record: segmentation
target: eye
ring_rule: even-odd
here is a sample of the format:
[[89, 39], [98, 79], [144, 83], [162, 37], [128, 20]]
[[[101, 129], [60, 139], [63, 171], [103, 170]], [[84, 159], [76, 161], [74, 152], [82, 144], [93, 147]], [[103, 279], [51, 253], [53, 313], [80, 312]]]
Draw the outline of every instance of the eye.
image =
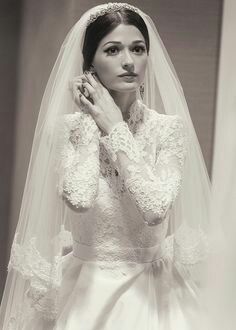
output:
[[145, 52], [145, 47], [143, 46], [135, 46], [134, 49], [136, 52], [141, 53]]
[[[115, 51], [119, 51], [118, 47], [114, 46], [113, 46], [111, 47], [110, 47], [103, 52], [105, 52], [110, 55], [114, 55], [118, 53]], [[136, 46], [132, 49], [136, 52], [140, 54], [143, 54], [141, 53], [145, 52], [146, 48], [143, 46]]]
[[118, 48], [114, 46], [111, 47], [105, 50], [106, 53], [111, 55], [117, 53], [114, 51], [119, 49]]

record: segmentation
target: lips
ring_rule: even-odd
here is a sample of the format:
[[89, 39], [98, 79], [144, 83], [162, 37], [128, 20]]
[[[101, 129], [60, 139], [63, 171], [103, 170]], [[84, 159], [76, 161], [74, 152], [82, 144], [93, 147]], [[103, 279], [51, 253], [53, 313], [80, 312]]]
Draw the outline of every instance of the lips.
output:
[[125, 73], [118, 76], [121, 77], [125, 77], [123, 76], [131, 77], [132, 76], [133, 77], [138, 75], [135, 73]]

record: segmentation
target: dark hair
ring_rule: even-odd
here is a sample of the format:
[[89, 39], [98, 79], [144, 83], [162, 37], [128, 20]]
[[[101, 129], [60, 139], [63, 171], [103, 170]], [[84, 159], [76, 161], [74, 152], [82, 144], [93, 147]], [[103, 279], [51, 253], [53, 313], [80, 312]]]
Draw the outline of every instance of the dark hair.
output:
[[119, 24], [132, 25], [137, 27], [142, 34], [145, 40], [147, 51], [149, 54], [149, 36], [146, 24], [140, 15], [134, 11], [125, 8], [111, 13], [107, 13], [101, 16], [98, 16], [98, 18], [88, 26], [85, 35], [82, 53], [83, 53], [84, 62], [83, 65], [83, 71], [89, 70], [98, 46], [101, 40], [108, 34], [116, 28]]

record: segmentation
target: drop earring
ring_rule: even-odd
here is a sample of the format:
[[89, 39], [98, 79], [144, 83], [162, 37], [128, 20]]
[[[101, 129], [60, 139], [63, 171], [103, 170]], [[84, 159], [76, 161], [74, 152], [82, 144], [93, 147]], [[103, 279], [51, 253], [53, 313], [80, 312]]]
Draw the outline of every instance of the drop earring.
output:
[[93, 66], [91, 65], [89, 69], [90, 72], [92, 73], [96, 73], [96, 72]]
[[143, 100], [144, 96], [144, 83], [142, 83], [139, 88], [141, 97]]

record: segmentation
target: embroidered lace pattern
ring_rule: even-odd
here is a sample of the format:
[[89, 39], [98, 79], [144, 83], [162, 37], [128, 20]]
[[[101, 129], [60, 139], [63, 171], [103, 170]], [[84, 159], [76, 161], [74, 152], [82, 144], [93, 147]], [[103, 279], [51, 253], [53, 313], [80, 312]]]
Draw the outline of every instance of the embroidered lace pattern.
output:
[[[111, 251], [109, 263], [105, 262], [100, 267], [115, 269], [116, 265], [120, 260], [126, 247], [133, 259], [133, 248], [151, 248], [164, 242], [165, 248], [164, 258], [168, 256], [172, 259], [187, 265], [193, 265], [204, 258], [208, 247], [206, 238], [201, 230], [197, 231], [184, 226], [180, 227], [174, 235], [166, 237], [168, 225], [168, 215], [171, 211], [171, 207], [180, 190], [188, 139], [182, 120], [177, 116], [162, 115], [138, 102], [135, 106], [131, 107], [128, 122], [122, 122], [116, 125], [109, 135], [102, 135], [89, 115], [78, 113], [67, 115], [63, 118], [65, 124], [63, 137], [64, 145], [61, 156], [61, 175], [58, 188], [61, 195], [71, 206], [88, 208], [87, 212], [75, 212], [75, 217], [71, 227], [73, 232], [68, 232], [63, 228], [58, 238], [63, 246], [68, 246], [72, 244], [71, 233], [74, 241], [91, 247], [95, 254], [93, 259], [106, 261], [106, 251]], [[52, 265], [38, 251], [36, 238], [32, 237], [28, 243], [23, 245], [19, 244], [16, 237], [13, 244], [9, 267], [19, 272], [29, 283], [28, 297], [31, 301], [32, 308], [41, 313], [47, 318], [54, 319], [57, 311], [58, 288], [61, 282], [61, 256], [56, 256]], [[14, 325], [14, 316], [11, 323]], [[129, 254], [124, 256], [129, 259]]]
[[61, 256], [55, 256], [54, 262], [50, 263], [42, 257], [36, 246], [36, 238], [33, 237], [24, 245], [17, 243], [18, 234], [16, 233], [13, 243], [11, 253], [11, 257], [8, 266], [8, 271], [13, 269], [19, 272], [25, 280], [28, 280], [29, 287], [27, 291], [27, 296], [30, 301], [29, 310], [35, 310], [43, 315], [41, 317], [48, 319], [54, 319], [57, 313], [58, 290], [61, 283]]
[[102, 137], [101, 140], [106, 147], [108, 152], [109, 152], [111, 159], [115, 162], [117, 159], [117, 154], [116, 156], [117, 151], [122, 151], [127, 154], [128, 154], [130, 159], [136, 161], [134, 162], [138, 162], [140, 159], [140, 154], [138, 148], [135, 144], [130, 144], [131, 139], [133, 134], [129, 131], [128, 126], [126, 122], [122, 121], [115, 125], [109, 134], [109, 136]]
[[98, 184], [97, 180], [99, 172], [99, 161], [98, 154], [99, 150], [98, 147], [100, 131], [92, 118], [89, 114], [76, 112], [78, 113], [70, 114], [64, 116], [64, 146], [61, 153], [61, 170], [60, 181], [58, 185], [59, 194], [63, 196], [69, 203], [70, 207], [81, 208], [87, 208], [91, 207], [97, 194]]
[[[109, 135], [101, 138], [102, 141], [115, 165], [125, 178], [125, 186], [133, 197], [139, 210], [143, 214], [145, 222], [150, 225], [155, 225], [163, 221], [178, 194], [181, 185], [182, 169], [186, 152], [186, 142], [187, 138], [183, 123], [180, 117], [176, 116], [169, 117], [165, 120], [166, 130], [165, 135], [160, 137], [160, 149], [158, 158], [153, 168], [143, 159], [138, 145], [129, 129], [127, 122], [121, 122], [115, 125]], [[126, 161], [121, 164], [117, 159], [117, 152], [123, 152], [127, 157]]]

